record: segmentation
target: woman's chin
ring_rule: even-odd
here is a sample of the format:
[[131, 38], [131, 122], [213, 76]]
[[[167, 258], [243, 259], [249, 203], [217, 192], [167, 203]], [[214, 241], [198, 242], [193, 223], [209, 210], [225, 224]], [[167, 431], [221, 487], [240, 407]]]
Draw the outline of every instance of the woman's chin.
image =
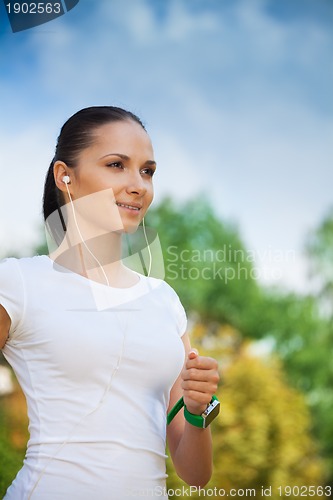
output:
[[139, 224], [124, 224], [123, 228], [116, 231], [119, 234], [132, 234], [136, 232], [138, 230]]

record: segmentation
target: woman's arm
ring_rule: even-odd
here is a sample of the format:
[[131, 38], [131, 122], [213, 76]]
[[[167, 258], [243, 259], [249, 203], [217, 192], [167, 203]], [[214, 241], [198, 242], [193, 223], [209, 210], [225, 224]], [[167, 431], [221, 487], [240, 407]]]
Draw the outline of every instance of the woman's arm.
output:
[[4, 346], [8, 337], [11, 321], [9, 316], [7, 312], [1, 304], [0, 305], [0, 348], [1, 350]]
[[[167, 432], [169, 449], [176, 471], [180, 478], [190, 485], [203, 487], [210, 479], [212, 472], [212, 442], [210, 428], [203, 429], [194, 426], [185, 420], [183, 411], [179, 411], [168, 427]], [[200, 356], [190, 345], [189, 337], [186, 333], [182, 338], [184, 343], [186, 358], [184, 368], [171, 390], [168, 412], [183, 395], [188, 412], [199, 415], [206, 409], [216, 391], [219, 378], [217, 361], [212, 358]]]

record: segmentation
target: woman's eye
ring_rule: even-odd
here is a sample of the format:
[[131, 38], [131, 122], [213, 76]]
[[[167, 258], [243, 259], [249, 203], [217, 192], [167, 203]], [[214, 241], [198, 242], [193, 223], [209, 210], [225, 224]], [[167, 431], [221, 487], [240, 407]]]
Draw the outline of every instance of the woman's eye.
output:
[[141, 173], [150, 176], [148, 177], [153, 177], [154, 173], [155, 173], [155, 169], [151, 168], [148, 168], [141, 170]]
[[120, 162], [112, 162], [108, 164], [107, 163], [107, 167], [120, 168], [122, 168], [122, 163]]

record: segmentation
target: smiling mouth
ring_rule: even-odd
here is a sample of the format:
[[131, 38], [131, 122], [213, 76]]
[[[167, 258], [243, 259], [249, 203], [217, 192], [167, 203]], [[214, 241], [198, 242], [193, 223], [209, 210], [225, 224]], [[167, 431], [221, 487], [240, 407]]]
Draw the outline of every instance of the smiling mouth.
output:
[[141, 207], [127, 204], [116, 202], [116, 205], [120, 207], [126, 208], [134, 211], [140, 211]]

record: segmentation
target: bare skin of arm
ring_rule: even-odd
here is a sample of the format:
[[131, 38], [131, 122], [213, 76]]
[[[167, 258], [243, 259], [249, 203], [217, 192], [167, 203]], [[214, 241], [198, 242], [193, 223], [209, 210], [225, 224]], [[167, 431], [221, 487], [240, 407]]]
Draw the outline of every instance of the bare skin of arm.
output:
[[7, 340], [11, 322], [10, 318], [7, 312], [0, 303], [0, 348], [1, 350], [4, 346]]
[[[210, 480], [213, 466], [212, 461], [212, 441], [210, 428], [203, 429], [194, 426], [186, 421], [181, 410], [168, 426], [167, 432], [169, 451], [178, 476], [188, 484], [193, 486], [202, 487]], [[212, 358], [201, 356], [191, 347], [188, 335], [186, 334], [182, 337], [186, 355], [184, 369], [171, 390], [168, 412], [183, 395], [186, 408], [192, 413], [199, 415], [205, 410], [217, 388], [219, 378], [217, 362]]]

